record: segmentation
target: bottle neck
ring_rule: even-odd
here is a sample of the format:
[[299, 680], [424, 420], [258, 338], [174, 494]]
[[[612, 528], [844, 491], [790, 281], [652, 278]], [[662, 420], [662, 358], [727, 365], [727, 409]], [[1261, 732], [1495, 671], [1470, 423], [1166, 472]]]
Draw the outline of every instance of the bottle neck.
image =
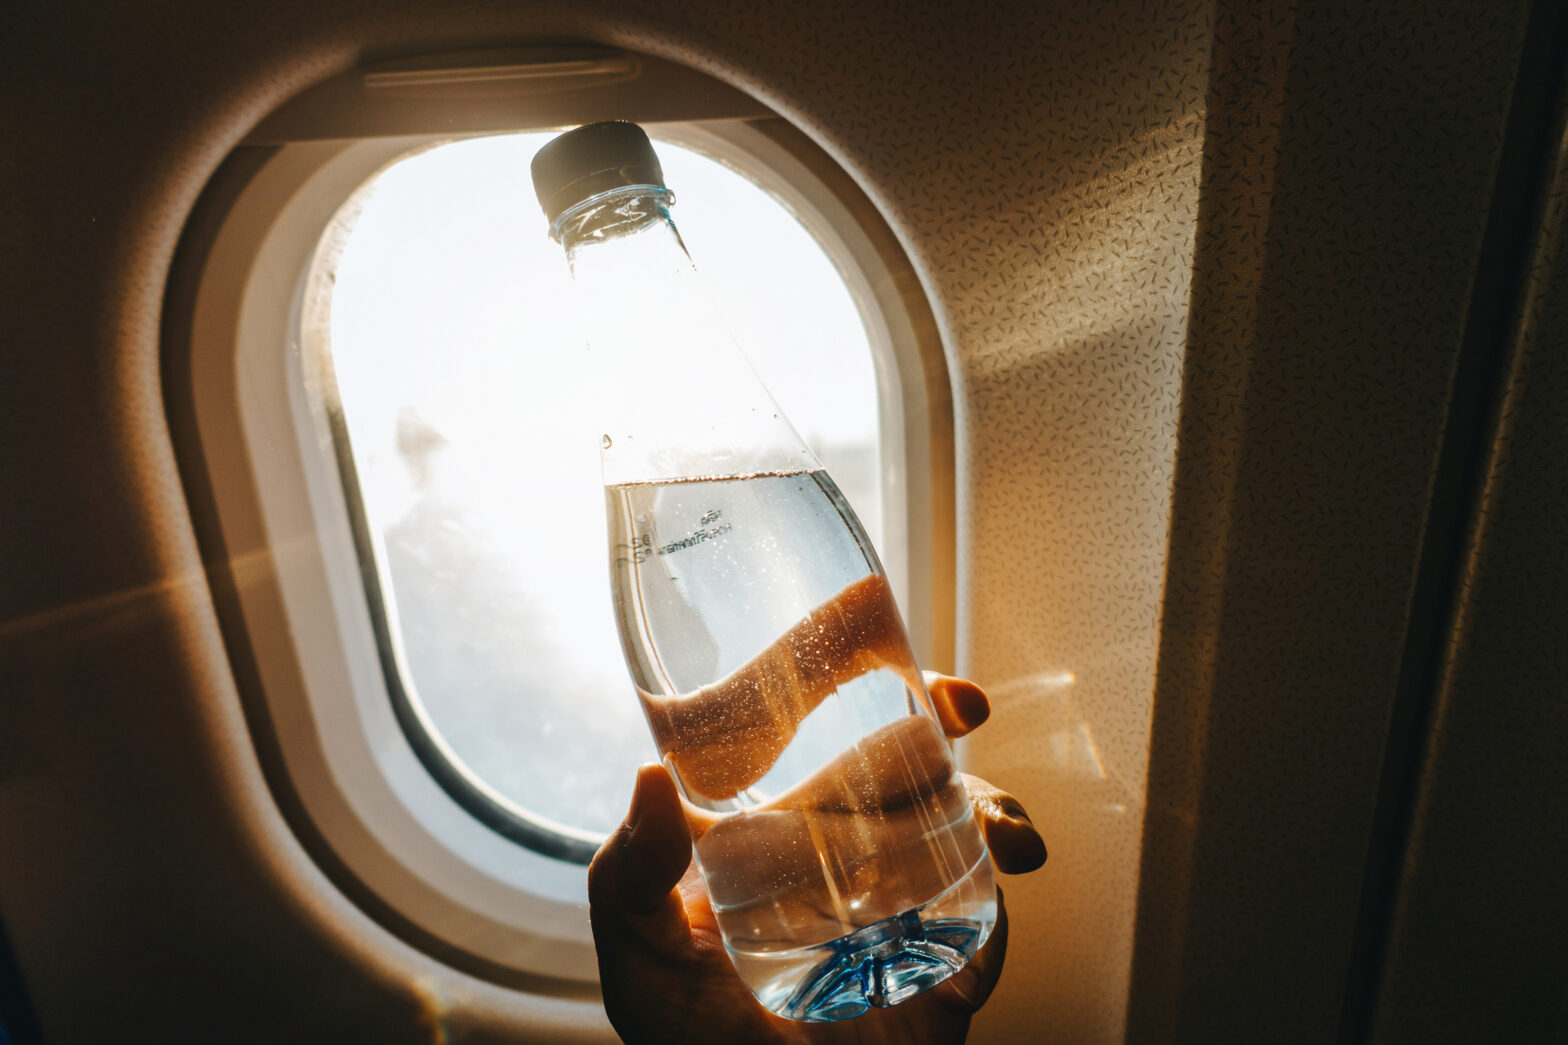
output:
[[560, 214], [550, 226], [550, 235], [564, 247], [574, 279], [597, 278], [607, 262], [613, 262], [618, 272], [634, 265], [670, 271], [695, 269], [668, 210], [674, 199], [673, 193], [661, 186], [637, 185], [614, 189], [589, 198]]
[[561, 214], [551, 231], [566, 250], [578, 299], [576, 310], [603, 398], [602, 459], [605, 483], [652, 482], [805, 471], [820, 467], [751, 370], [724, 323], [717, 302], [708, 296], [670, 215], [671, 193], [660, 186], [628, 186], [595, 196]]

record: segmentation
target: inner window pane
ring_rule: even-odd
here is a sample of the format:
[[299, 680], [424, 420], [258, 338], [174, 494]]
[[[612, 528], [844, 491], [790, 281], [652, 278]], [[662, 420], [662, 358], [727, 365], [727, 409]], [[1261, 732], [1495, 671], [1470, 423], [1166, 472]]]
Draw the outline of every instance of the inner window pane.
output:
[[[635, 764], [657, 757], [627, 677], [610, 607], [594, 388], [585, 378], [586, 354], [565, 310], [567, 274], [562, 250], [549, 239], [529, 182], [528, 163], [551, 134], [523, 134], [451, 143], [408, 158], [385, 171], [350, 205], [360, 209], [338, 260], [330, 307], [330, 356], [368, 524], [388, 598], [383, 611], [401, 647], [405, 690], [420, 704], [457, 766], [507, 801], [558, 824], [604, 834], [624, 815]], [[882, 529], [876, 383], [865, 327], [842, 279], [813, 237], [773, 197], [723, 164], [656, 139], [683, 236], [762, 379], [848, 496], [876, 542]]]

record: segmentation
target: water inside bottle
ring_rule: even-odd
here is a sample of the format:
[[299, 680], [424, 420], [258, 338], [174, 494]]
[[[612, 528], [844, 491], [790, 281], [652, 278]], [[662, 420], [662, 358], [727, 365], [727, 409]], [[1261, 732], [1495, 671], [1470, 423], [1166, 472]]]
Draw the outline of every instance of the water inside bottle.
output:
[[903, 1000], [961, 969], [981, 946], [995, 921], [995, 895], [987, 853], [905, 636], [890, 589], [858, 521], [825, 471], [612, 486], [606, 490], [617, 610], [623, 643], [654, 737], [686, 800], [697, 858], [728, 950], [741, 976], [767, 1008], [795, 1019], [836, 1020]]

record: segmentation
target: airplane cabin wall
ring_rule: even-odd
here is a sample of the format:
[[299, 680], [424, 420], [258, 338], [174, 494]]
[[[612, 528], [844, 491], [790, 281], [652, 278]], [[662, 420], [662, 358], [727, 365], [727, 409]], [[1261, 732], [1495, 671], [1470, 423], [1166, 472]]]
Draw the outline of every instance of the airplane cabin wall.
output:
[[[1546, 116], [1540, 99], [1554, 88], [1564, 38], [1547, 5], [1478, 3], [1331, 5], [1222, 3], [1217, 19], [1152, 740], [1130, 1028], [1131, 1041], [1361, 1041], [1376, 1018], [1389, 1041], [1466, 1040], [1458, 1024], [1393, 1034], [1376, 981], [1410, 985], [1410, 976], [1383, 963], [1410, 799], [1447, 632], [1477, 447], [1486, 443], [1481, 404], [1500, 363], [1528, 232]], [[1471, 973], [1462, 962], [1427, 980], [1460, 994]], [[1542, 713], [1548, 692], [1518, 692], [1520, 720]], [[1444, 932], [1440, 911], [1420, 909], [1426, 932]], [[1540, 951], [1520, 950], [1507, 968], [1523, 973]]]
[[1506, 337], [1496, 343], [1497, 376], [1489, 384], [1461, 558], [1457, 565], [1450, 633], [1439, 647], [1428, 734], [1409, 804], [1408, 843], [1398, 866], [1369, 1040], [1389, 1044], [1412, 1041], [1568, 1041], [1568, 901], [1561, 875], [1568, 862], [1568, 761], [1561, 756], [1568, 725], [1568, 491], [1568, 86], [1561, 48], [1564, 28], [1560, 13], [1556, 25], [1536, 32], [1559, 45], [1554, 68], [1541, 70], [1545, 120], [1537, 198], [1529, 199], [1529, 242], [1508, 311]]

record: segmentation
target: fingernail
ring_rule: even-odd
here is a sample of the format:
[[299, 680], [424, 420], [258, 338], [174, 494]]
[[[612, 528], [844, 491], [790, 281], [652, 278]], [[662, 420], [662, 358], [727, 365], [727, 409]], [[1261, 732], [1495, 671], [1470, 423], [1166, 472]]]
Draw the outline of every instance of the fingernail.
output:
[[950, 696], [967, 726], [972, 729], [984, 723], [989, 717], [991, 710], [989, 699], [981, 688], [966, 680], [953, 687]]
[[1026, 824], [1032, 828], [1033, 823], [1027, 812], [1017, 799], [1009, 795], [1002, 799], [1000, 803], [1003, 813], [1010, 819]]
[[1027, 826], [1028, 837], [1032, 844], [1025, 843], [1018, 854], [1020, 858], [1019, 871], [1028, 871], [1037, 869], [1045, 863], [1048, 857], [1048, 851], [1043, 838], [1032, 826]]

